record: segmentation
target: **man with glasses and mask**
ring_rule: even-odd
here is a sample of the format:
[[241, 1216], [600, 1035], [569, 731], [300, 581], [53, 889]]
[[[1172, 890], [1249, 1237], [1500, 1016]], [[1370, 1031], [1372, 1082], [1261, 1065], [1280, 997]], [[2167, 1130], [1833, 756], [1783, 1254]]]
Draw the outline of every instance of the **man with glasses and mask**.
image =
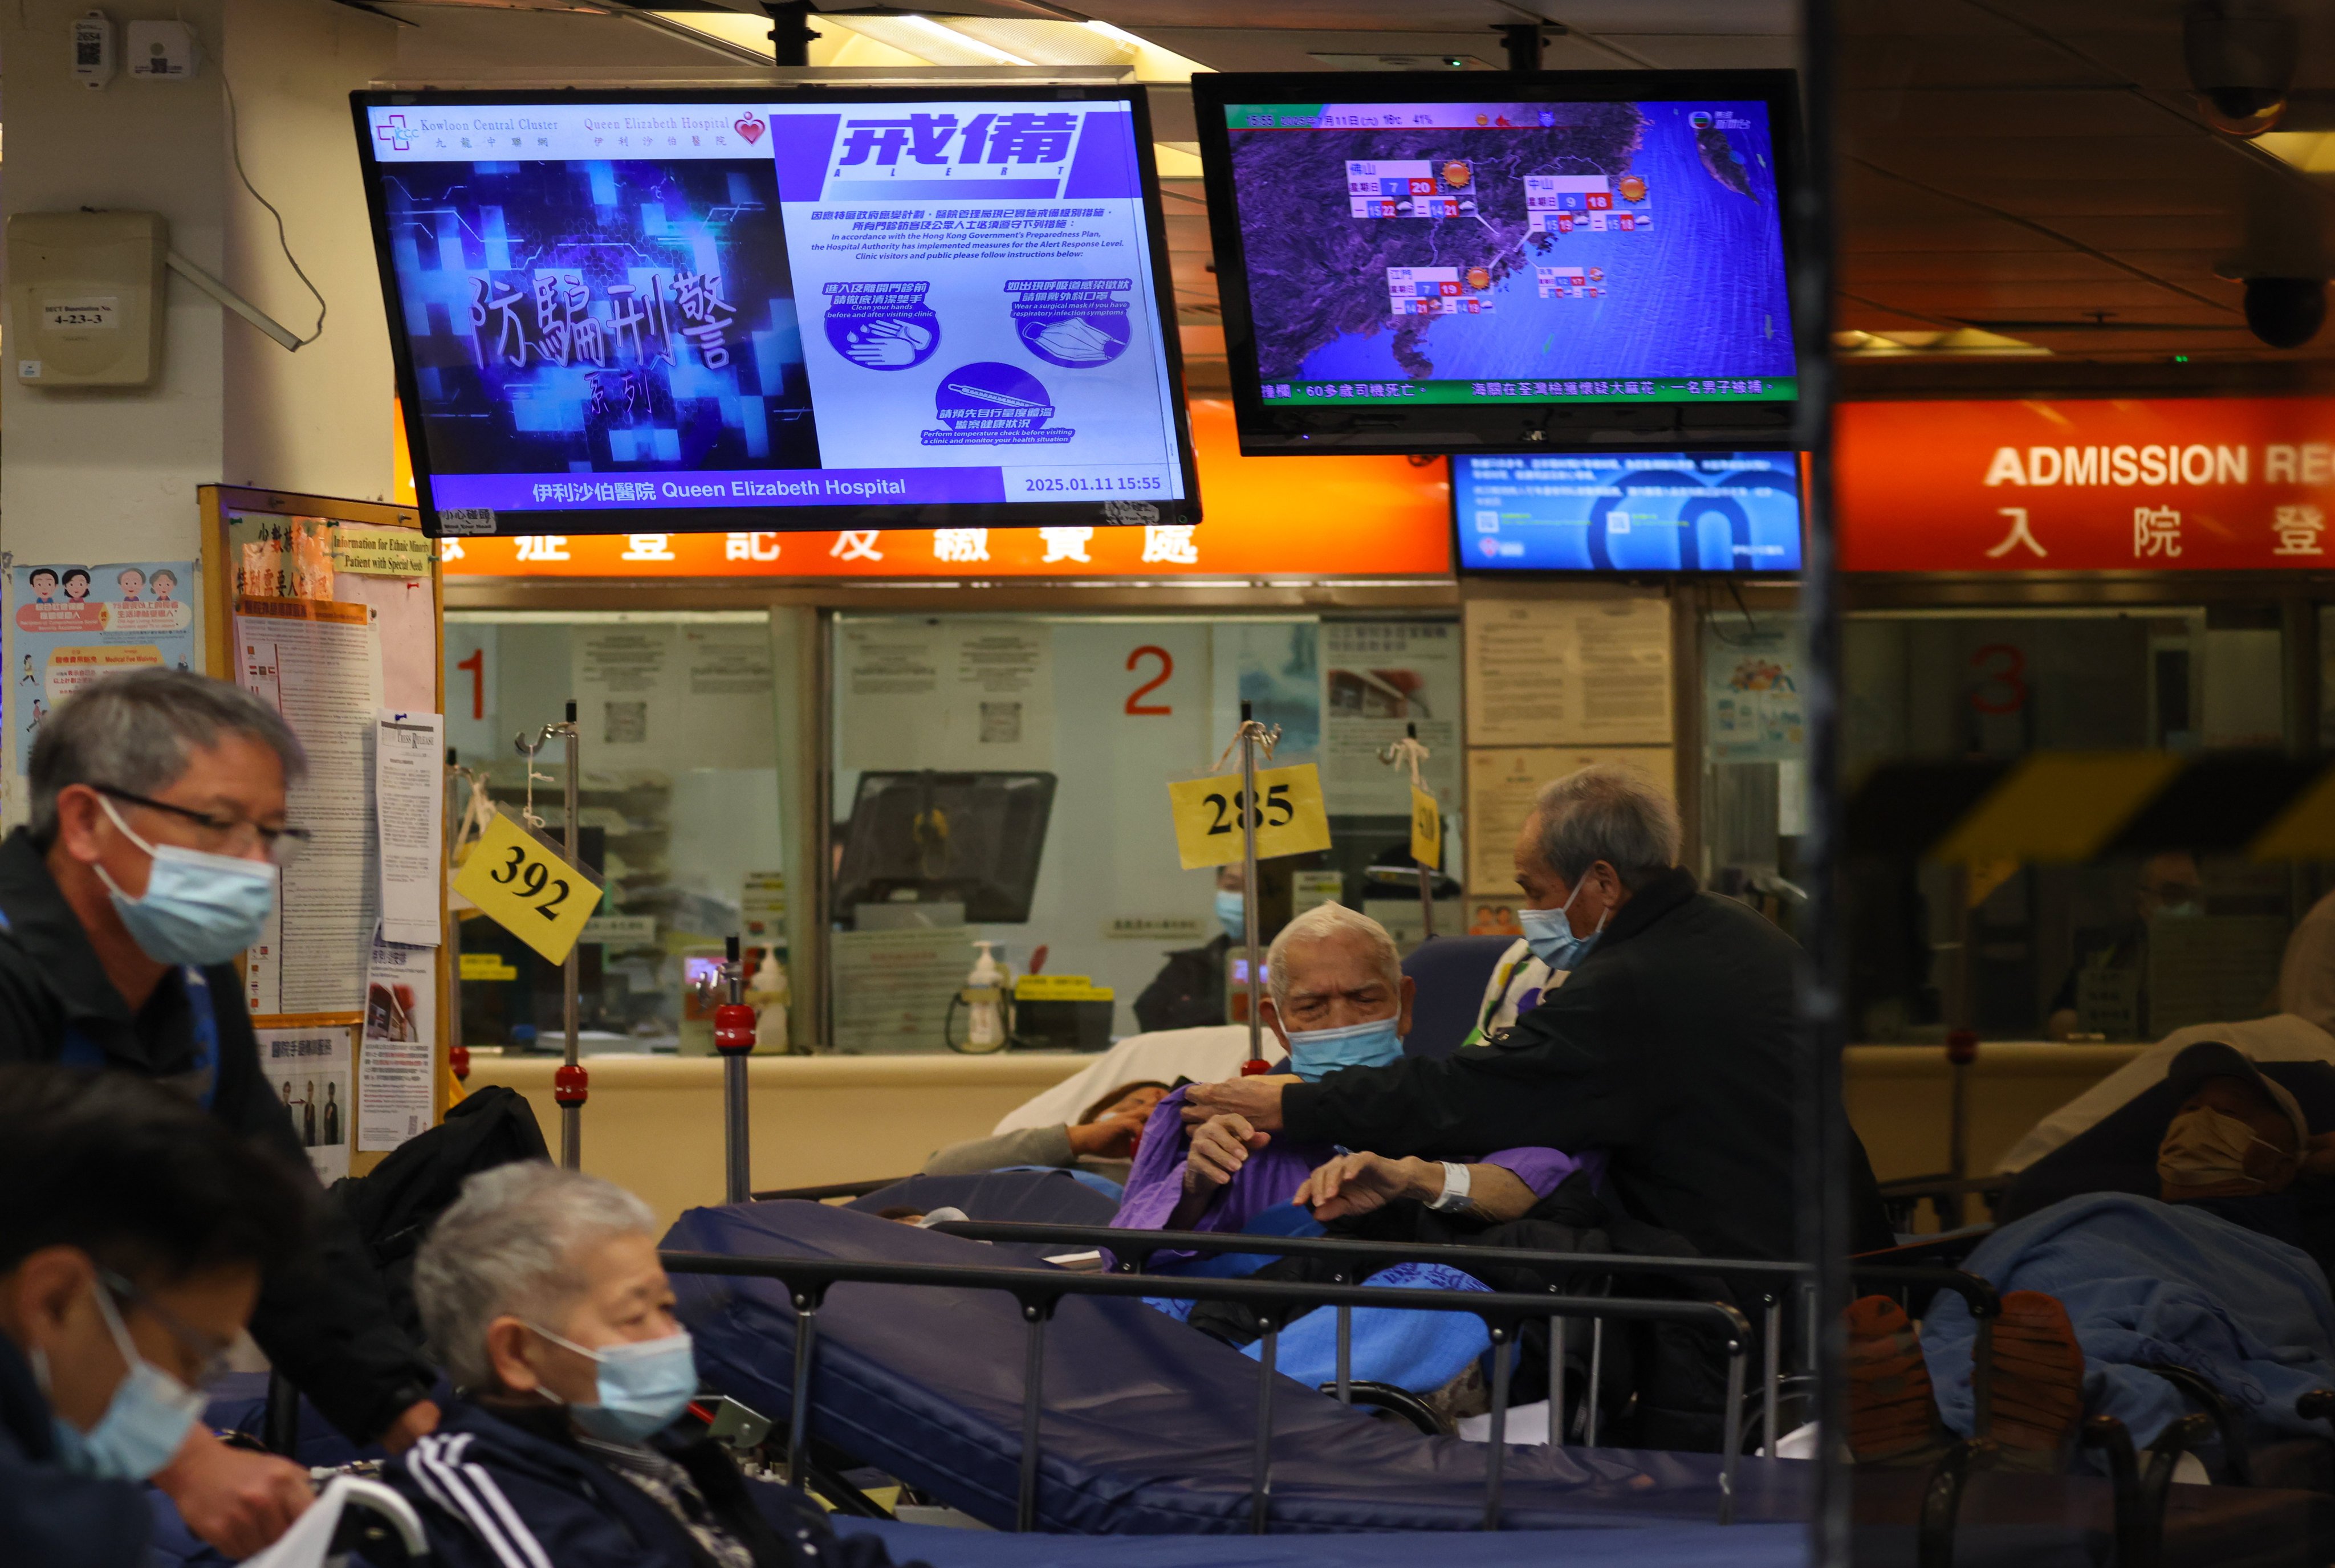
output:
[[290, 1160], [242, 1141], [177, 1093], [128, 1075], [22, 1065], [0, 1072], [0, 1556], [48, 1568], [131, 1568], [144, 1562], [151, 1514], [138, 1486], [179, 1452], [201, 1416], [204, 1387], [223, 1369], [227, 1348], [249, 1318], [264, 1274], [300, 1244], [309, 1210]]
[[[305, 1162], [286, 1107], [265, 1081], [234, 956], [259, 939], [276, 896], [278, 872], [305, 837], [286, 821], [286, 786], [305, 769], [301, 745], [274, 710], [234, 686], [183, 672], [143, 668], [85, 686], [44, 724], [30, 758], [31, 820], [0, 844], [0, 1062], [44, 1062], [129, 1073], [177, 1085], [227, 1128]], [[377, 1275], [356, 1234], [335, 1209], [300, 1253], [267, 1273], [251, 1330], [274, 1363], [351, 1439], [401, 1448], [435, 1426], [431, 1370], [391, 1315]], [[230, 1556], [249, 1555], [286, 1530], [310, 1498], [304, 1470], [284, 1459], [229, 1448], [198, 1427], [153, 1477], [198, 1535]]]

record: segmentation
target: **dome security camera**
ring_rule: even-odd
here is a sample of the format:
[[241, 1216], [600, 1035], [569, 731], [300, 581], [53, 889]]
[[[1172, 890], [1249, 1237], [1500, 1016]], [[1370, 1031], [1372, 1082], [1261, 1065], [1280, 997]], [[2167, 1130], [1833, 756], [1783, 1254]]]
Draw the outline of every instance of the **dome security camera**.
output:
[[2197, 0], [2184, 12], [2184, 53], [2187, 73], [2205, 118], [2217, 131], [2249, 139], [2274, 128], [2284, 111], [2300, 48], [2299, 24], [2277, 0]]
[[2320, 331], [2326, 315], [2326, 281], [2317, 277], [2252, 277], [2244, 281], [2244, 315], [2250, 331], [2265, 344], [2277, 349], [2297, 349], [2311, 342]]

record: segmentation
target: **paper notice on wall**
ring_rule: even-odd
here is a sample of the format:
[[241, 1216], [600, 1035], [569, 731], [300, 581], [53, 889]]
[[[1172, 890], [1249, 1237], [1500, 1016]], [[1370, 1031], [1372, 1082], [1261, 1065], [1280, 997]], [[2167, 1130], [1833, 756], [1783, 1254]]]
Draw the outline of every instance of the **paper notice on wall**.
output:
[[41, 726], [77, 689], [123, 669], [155, 666], [190, 670], [196, 658], [193, 603], [199, 593], [193, 563], [166, 561], [87, 566], [47, 561], [11, 567], [6, 702], [19, 773], [24, 772]]
[[1410, 808], [1410, 770], [1379, 760], [1387, 747], [1413, 729], [1430, 754], [1420, 769], [1421, 781], [1444, 810], [1457, 809], [1460, 777], [1461, 637], [1458, 624], [1446, 621], [1396, 622], [1324, 622], [1320, 629], [1323, 691], [1321, 764], [1324, 798], [1332, 815], [1408, 815]]
[[1470, 746], [1668, 744], [1673, 740], [1670, 605], [1662, 597], [1571, 600], [1473, 600], [1465, 606], [1468, 736]]
[[835, 1050], [848, 1054], [946, 1050], [943, 1031], [952, 997], [963, 986], [975, 955], [970, 928], [956, 926], [838, 932], [831, 938]]
[[1000, 769], [1052, 767], [1053, 667], [1051, 628], [1044, 624], [1002, 621], [925, 622], [885, 620], [846, 624], [838, 639], [842, 692], [840, 752], [844, 769], [864, 770], [933, 768]]
[[364, 1004], [366, 967], [379, 910], [378, 841], [373, 822], [374, 716], [381, 708], [382, 671], [377, 632], [367, 606], [325, 600], [240, 599], [234, 624], [237, 682], [277, 709], [300, 740], [307, 758], [307, 774], [289, 791], [289, 819], [312, 835], [306, 849], [283, 872], [275, 910], [247, 963], [248, 1005], [255, 1014], [354, 1013]]
[[370, 944], [360, 1064], [358, 1146], [360, 1152], [387, 1152], [431, 1126], [435, 1030], [436, 971], [434, 949], [378, 941]]
[[774, 760], [771, 649], [767, 622], [731, 624], [639, 624], [579, 628], [572, 641], [572, 684], [587, 758], [595, 768], [672, 769], [684, 758], [693, 769], [770, 768]]
[[433, 948], [439, 944], [443, 828], [443, 720], [439, 714], [402, 712], [383, 709], [377, 711], [374, 774], [383, 934], [389, 941]]
[[256, 1030], [259, 1064], [267, 1089], [283, 1103], [294, 1131], [321, 1181], [329, 1184], [350, 1175], [350, 1133], [353, 1118], [351, 1026], [327, 1025], [314, 1027], [263, 1028]]
[[1513, 857], [1518, 836], [1545, 784], [1583, 767], [1601, 763], [1618, 764], [1642, 774], [1675, 799], [1674, 752], [1670, 747], [1583, 748], [1546, 747], [1497, 750], [1476, 748], [1469, 750], [1468, 770], [1467, 888], [1469, 894], [1510, 899], [1520, 892], [1514, 876]]

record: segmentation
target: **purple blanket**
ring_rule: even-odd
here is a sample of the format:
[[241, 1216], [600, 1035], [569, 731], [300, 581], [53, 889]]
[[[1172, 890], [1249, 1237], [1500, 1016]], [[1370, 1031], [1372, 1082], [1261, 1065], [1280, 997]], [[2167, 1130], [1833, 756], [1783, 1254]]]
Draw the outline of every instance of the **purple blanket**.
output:
[[[1259, 1213], [1287, 1204], [1307, 1175], [1342, 1151], [1332, 1146], [1298, 1143], [1275, 1135], [1264, 1148], [1252, 1152], [1231, 1183], [1218, 1190], [1199, 1217], [1187, 1228], [1206, 1233], [1241, 1233]], [[1118, 1228], [1150, 1230], [1163, 1229], [1183, 1194], [1182, 1176], [1191, 1141], [1180, 1117], [1187, 1092], [1180, 1088], [1161, 1100], [1147, 1123], [1120, 1207], [1109, 1224]], [[1525, 1147], [1497, 1151], [1468, 1163], [1497, 1165], [1511, 1171], [1531, 1187], [1536, 1197], [1545, 1197], [1576, 1169], [1599, 1158], [1594, 1155], [1579, 1159], [1548, 1147]], [[1194, 1254], [1165, 1252], [1154, 1255], [1155, 1268], [1187, 1261]]]

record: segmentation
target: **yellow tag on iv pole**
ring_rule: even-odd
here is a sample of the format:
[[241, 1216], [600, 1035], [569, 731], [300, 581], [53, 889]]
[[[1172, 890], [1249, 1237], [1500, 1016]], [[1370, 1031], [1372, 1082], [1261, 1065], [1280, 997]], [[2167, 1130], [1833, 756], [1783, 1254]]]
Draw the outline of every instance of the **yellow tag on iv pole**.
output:
[[500, 925], [517, 935], [549, 963], [563, 963], [600, 902], [601, 888], [499, 811], [479, 837], [452, 887]]
[[1439, 808], [1434, 796], [1414, 786], [1410, 790], [1411, 818], [1410, 834], [1410, 853], [1416, 862], [1431, 869], [1440, 869], [1442, 832]]
[[1257, 807], [1249, 813], [1237, 773], [1168, 783], [1172, 815], [1182, 867], [1195, 869], [1239, 863], [1244, 857], [1243, 816], [1251, 814], [1255, 824], [1256, 855], [1262, 859], [1328, 849], [1331, 837], [1317, 769], [1313, 763], [1258, 769], [1255, 775]]

